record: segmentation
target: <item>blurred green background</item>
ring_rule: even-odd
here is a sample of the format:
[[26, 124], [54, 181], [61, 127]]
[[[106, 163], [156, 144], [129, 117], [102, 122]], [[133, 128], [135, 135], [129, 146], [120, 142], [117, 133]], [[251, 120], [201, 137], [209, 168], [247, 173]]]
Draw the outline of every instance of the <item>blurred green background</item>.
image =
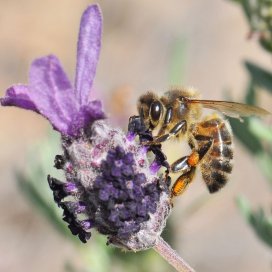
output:
[[[227, 99], [255, 103], [271, 111], [272, 98], [271, 51], [271, 1], [257, 1], [263, 8], [250, 5], [251, 1], [198, 0], [186, 1], [173, 0], [170, 5], [163, 1], [140, 0], [134, 1], [116, 0], [112, 1], [97, 1], [101, 6], [104, 17], [103, 45], [95, 83], [95, 96], [102, 99], [113, 123], [126, 129], [128, 116], [136, 113], [136, 102], [139, 95], [150, 89], [163, 92], [173, 85], [192, 86], [200, 90], [204, 99]], [[106, 246], [104, 237], [94, 234], [87, 245], [82, 245], [72, 237], [60, 219], [61, 213], [54, 203], [46, 181], [46, 174], [59, 175], [53, 167], [53, 160], [59, 149], [57, 133], [51, 131], [47, 122], [33, 113], [17, 109], [0, 108], [1, 139], [0, 166], [1, 175], [0, 208], [0, 271], [42, 271], [98, 272], [109, 271], [173, 271], [153, 250], [135, 254], [123, 252]], [[183, 196], [176, 199], [174, 209], [165, 232], [165, 238], [180, 254], [186, 261], [198, 271], [271, 271], [272, 221], [271, 217], [272, 143], [271, 125], [253, 119], [242, 122], [231, 120], [235, 135], [235, 165], [229, 184], [217, 194], [210, 196], [199, 174]], [[58, 56], [72, 80], [74, 73], [76, 44], [79, 22], [82, 11], [91, 1], [79, 0], [39, 1], [29, 0], [0, 0], [0, 91], [2, 96], [7, 87], [16, 82], [27, 82], [27, 73], [30, 63], [34, 58], [52, 53]], [[171, 161], [189, 152], [186, 144], [168, 143], [164, 149]], [[244, 217], [255, 230], [255, 235]]]

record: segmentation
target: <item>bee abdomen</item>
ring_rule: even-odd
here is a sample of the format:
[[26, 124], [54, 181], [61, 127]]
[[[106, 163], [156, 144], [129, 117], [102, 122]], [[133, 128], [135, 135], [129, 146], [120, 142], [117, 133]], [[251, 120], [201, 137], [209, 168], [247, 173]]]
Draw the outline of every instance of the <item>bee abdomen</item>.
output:
[[220, 189], [228, 182], [229, 176], [232, 170], [232, 164], [231, 160], [226, 159], [221, 157], [222, 158], [216, 158], [208, 154], [208, 156], [205, 160], [201, 165], [201, 170], [203, 178], [211, 194], [212, 193], [216, 192]]
[[211, 167], [215, 170], [219, 170], [227, 173], [231, 173], [232, 169], [232, 163], [231, 165], [230, 160], [226, 160], [225, 158], [218, 159], [220, 158], [214, 158], [211, 163]]
[[202, 132], [205, 132], [205, 136], [210, 136], [213, 141], [213, 143], [210, 149], [204, 157], [200, 163], [200, 167], [202, 174], [204, 180], [211, 194], [212, 193], [216, 192], [220, 189], [228, 182], [229, 176], [232, 170], [233, 149], [232, 144], [232, 136], [231, 129], [227, 121], [219, 117], [204, 121], [200, 124]]

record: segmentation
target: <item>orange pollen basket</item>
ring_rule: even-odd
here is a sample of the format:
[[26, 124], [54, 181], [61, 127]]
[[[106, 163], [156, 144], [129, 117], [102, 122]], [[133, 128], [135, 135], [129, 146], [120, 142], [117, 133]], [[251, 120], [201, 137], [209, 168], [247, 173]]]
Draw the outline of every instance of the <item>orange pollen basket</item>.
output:
[[189, 157], [188, 160], [188, 164], [191, 166], [196, 166], [198, 164], [199, 160], [199, 154], [197, 152], [193, 152]]

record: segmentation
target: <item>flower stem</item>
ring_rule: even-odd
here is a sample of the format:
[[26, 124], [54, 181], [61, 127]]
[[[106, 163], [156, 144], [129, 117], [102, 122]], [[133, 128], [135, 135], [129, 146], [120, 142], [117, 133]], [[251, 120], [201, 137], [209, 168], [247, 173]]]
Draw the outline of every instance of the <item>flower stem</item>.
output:
[[153, 248], [156, 251], [170, 264], [178, 271], [181, 272], [194, 272], [195, 270], [188, 265], [177, 253], [174, 249], [171, 248], [169, 244], [166, 243], [163, 239], [164, 238], [159, 237], [156, 244]]

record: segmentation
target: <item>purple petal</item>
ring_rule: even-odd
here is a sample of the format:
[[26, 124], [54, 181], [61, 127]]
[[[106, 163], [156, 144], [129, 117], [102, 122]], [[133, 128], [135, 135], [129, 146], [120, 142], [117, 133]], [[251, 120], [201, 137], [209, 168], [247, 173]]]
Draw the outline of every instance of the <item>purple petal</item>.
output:
[[2, 106], [14, 106], [38, 112], [38, 111], [33, 101], [30, 99], [29, 94], [29, 89], [27, 85], [17, 84], [19, 85], [14, 85], [7, 89], [6, 94], [4, 98], [0, 98], [0, 102]]
[[101, 43], [102, 19], [100, 10], [98, 5], [91, 5], [86, 9], [81, 18], [80, 28], [77, 49], [77, 62], [75, 82], [75, 87], [77, 99], [81, 105], [87, 104], [90, 91], [92, 86], [96, 71], [96, 69], [100, 51]]
[[90, 102], [86, 105], [82, 106], [77, 114], [75, 115], [70, 127], [69, 126], [68, 134], [71, 135], [75, 135], [81, 128], [85, 128], [96, 120], [103, 119], [105, 118], [105, 115], [102, 109], [102, 105], [100, 100], [95, 100]]
[[31, 65], [29, 77], [29, 90], [30, 88], [29, 96], [31, 100], [36, 106], [39, 112], [50, 121], [54, 128], [62, 133], [66, 134], [68, 133], [68, 129], [74, 117], [78, 113], [79, 106], [70, 83], [58, 60], [55, 56], [51, 55], [35, 60]]

